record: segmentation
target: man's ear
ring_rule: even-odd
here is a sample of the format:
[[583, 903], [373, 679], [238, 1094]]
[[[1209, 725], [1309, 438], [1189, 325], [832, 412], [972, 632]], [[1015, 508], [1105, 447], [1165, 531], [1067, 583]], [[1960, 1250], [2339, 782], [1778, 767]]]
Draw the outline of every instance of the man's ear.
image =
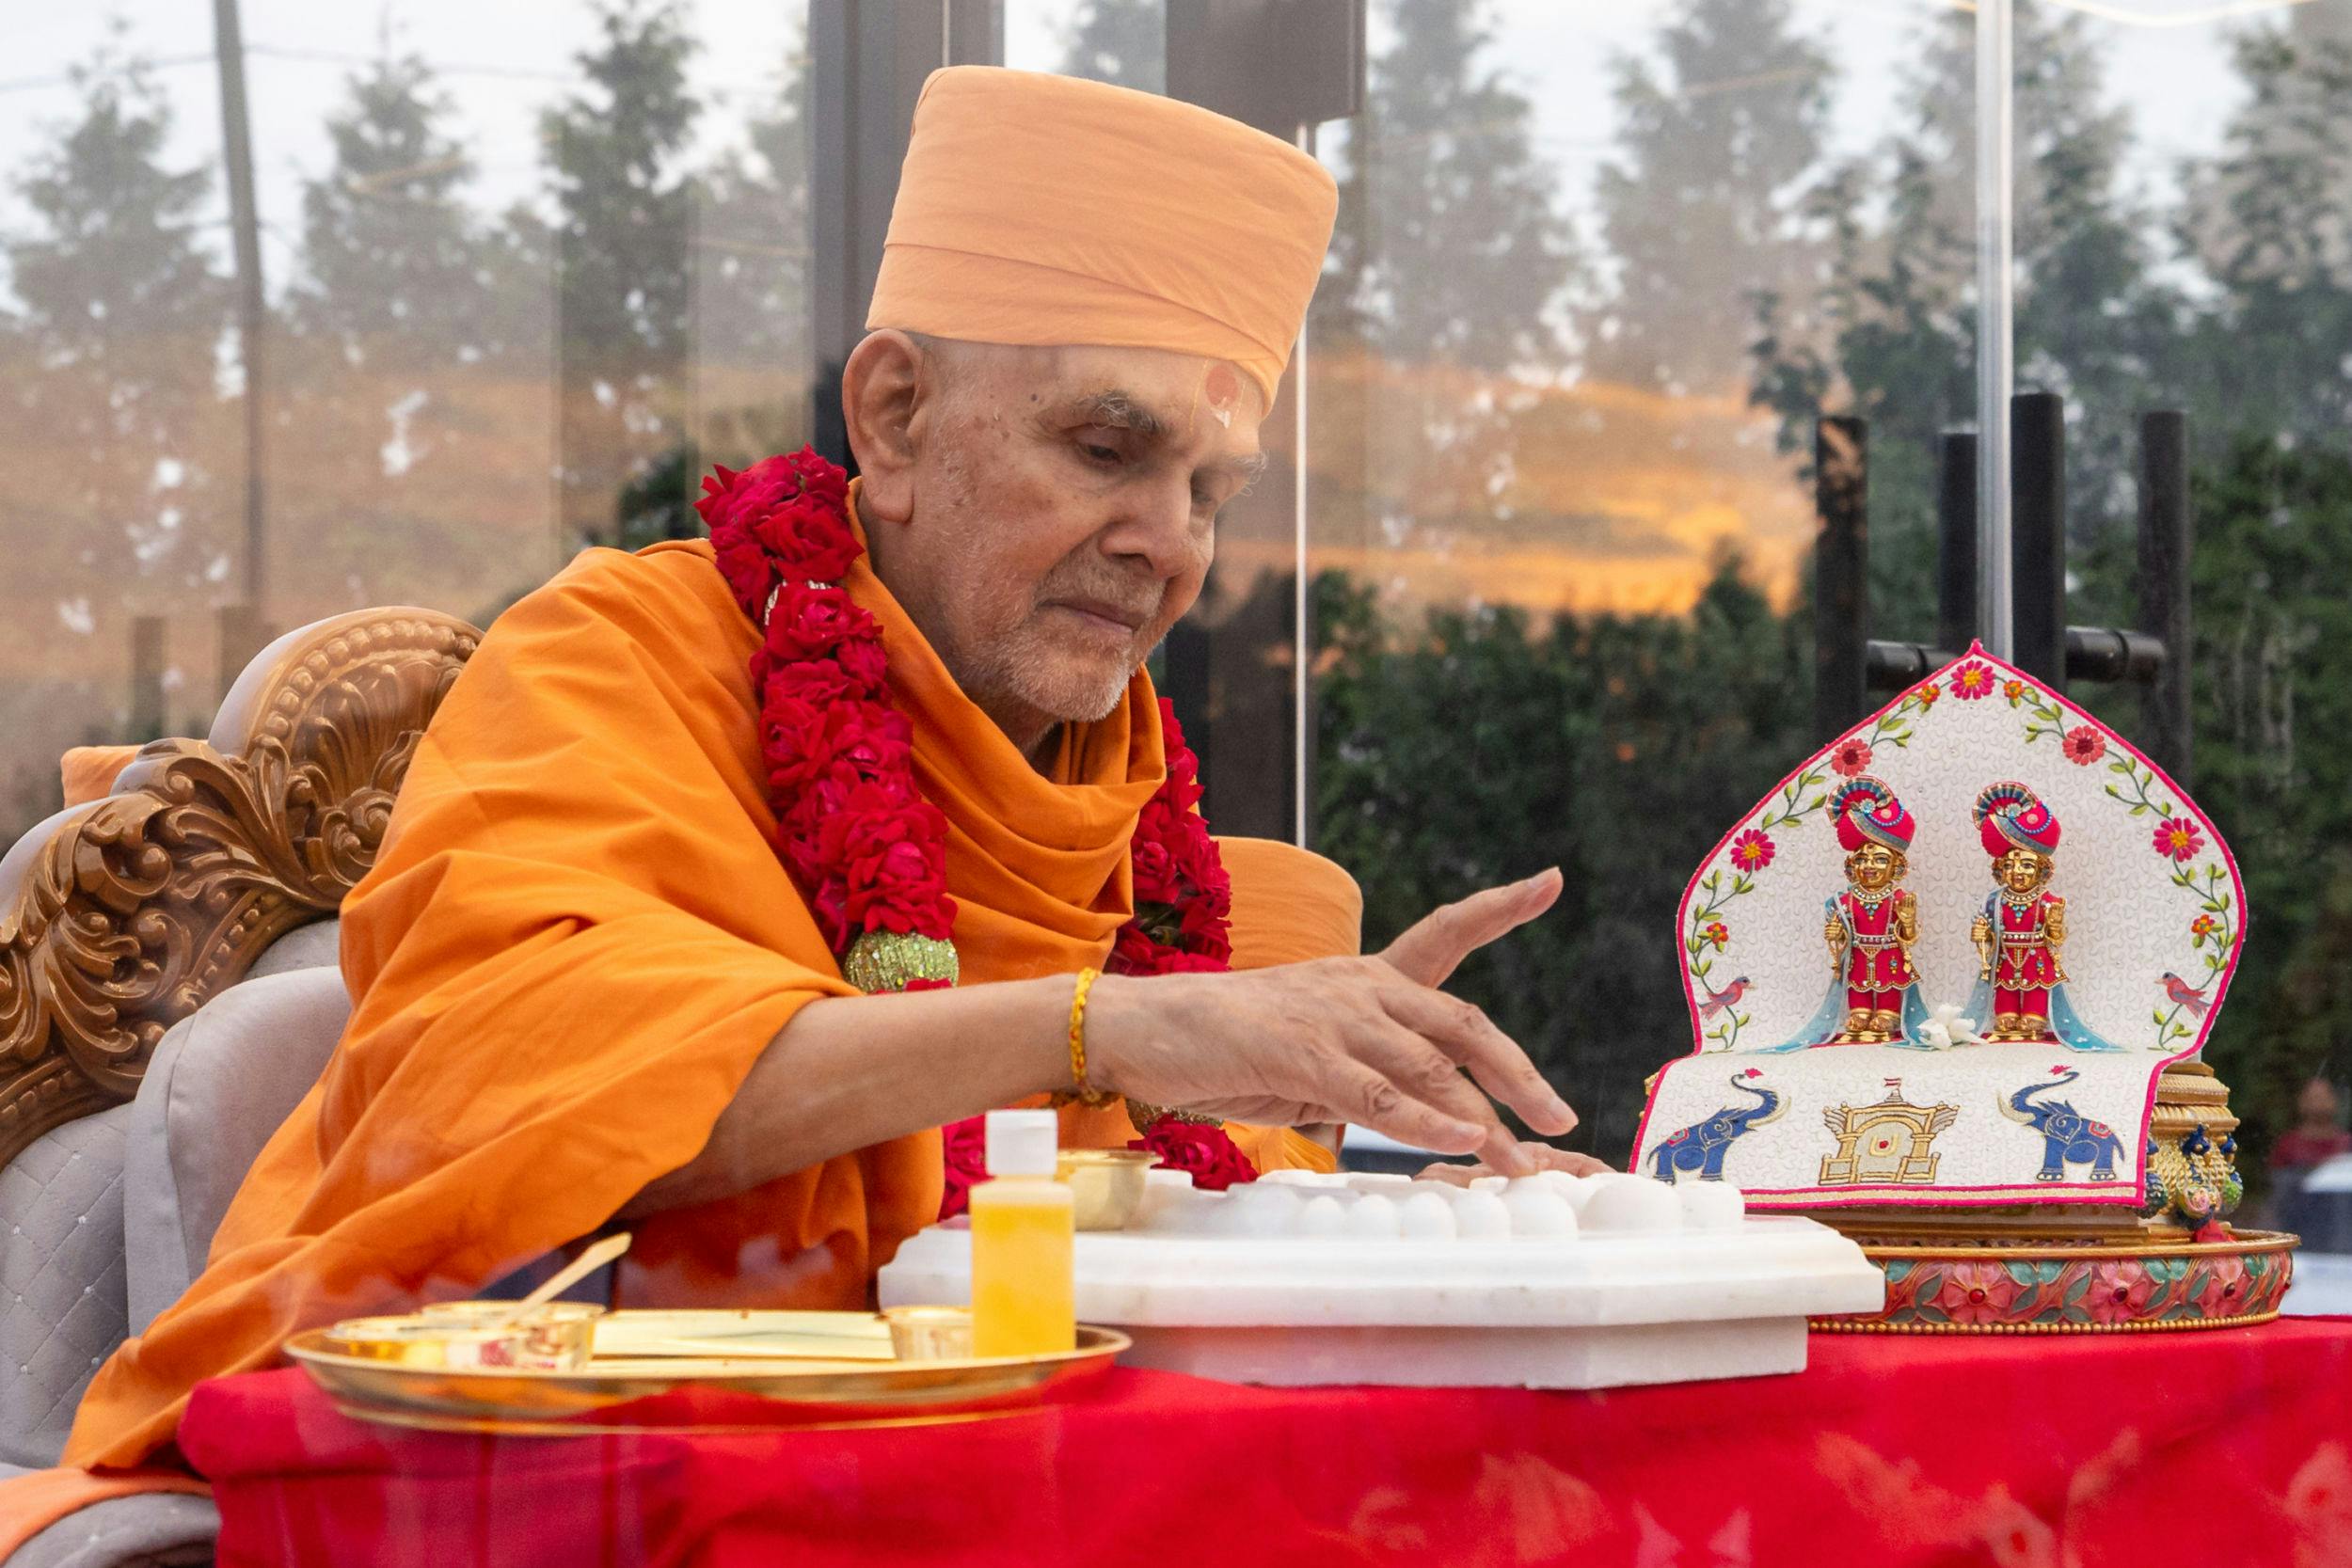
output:
[[852, 351], [844, 368], [841, 390], [846, 434], [861, 477], [861, 513], [870, 519], [904, 522], [912, 514], [919, 421], [934, 385], [922, 346], [902, 330], [887, 329], [868, 333]]

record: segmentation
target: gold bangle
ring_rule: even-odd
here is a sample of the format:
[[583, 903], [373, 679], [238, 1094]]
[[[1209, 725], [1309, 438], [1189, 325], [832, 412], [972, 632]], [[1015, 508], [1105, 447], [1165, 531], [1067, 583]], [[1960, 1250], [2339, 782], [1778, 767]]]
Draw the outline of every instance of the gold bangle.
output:
[[1085, 1038], [1085, 1015], [1090, 990], [1101, 972], [1089, 966], [1077, 972], [1069, 1018], [1068, 1037], [1072, 1072], [1076, 1098], [1089, 1107], [1100, 1107], [1117, 1097], [1109, 1093], [1093, 1089], [1089, 1084]]

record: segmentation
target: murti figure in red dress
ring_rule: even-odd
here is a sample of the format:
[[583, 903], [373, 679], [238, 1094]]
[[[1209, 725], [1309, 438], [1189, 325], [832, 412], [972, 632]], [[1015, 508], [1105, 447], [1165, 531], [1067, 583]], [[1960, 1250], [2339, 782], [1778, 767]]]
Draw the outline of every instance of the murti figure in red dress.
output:
[[1984, 1033], [1988, 1040], [2060, 1043], [2052, 1026], [2052, 993], [2068, 979], [2061, 957], [2067, 931], [2065, 900], [2046, 890], [2053, 874], [2061, 827], [2043, 802], [2023, 784], [2004, 783], [1990, 785], [1978, 797], [1973, 813], [1998, 887], [1971, 929], [1981, 959], [1980, 981], [1991, 985], [1991, 1025]]
[[1905, 1040], [1910, 1032], [1918, 977], [1911, 953], [1919, 934], [1915, 895], [1899, 886], [1908, 871], [1907, 851], [1915, 834], [1915, 822], [1886, 784], [1866, 774], [1842, 786], [1829, 804], [1841, 847], [1848, 851], [1845, 866], [1848, 885], [1830, 899], [1823, 935], [1846, 992], [1844, 1022], [1823, 1044], [1883, 1044]]

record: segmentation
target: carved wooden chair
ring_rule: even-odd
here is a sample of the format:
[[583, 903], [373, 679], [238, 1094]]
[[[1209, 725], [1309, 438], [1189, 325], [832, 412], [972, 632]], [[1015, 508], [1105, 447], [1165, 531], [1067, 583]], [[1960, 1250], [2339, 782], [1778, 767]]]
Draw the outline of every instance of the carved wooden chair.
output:
[[54, 1464], [76, 1402], [98, 1362], [184, 1289], [244, 1169], [322, 1069], [349, 1009], [336, 961], [334, 920], [342, 898], [372, 865], [418, 738], [480, 640], [475, 627], [433, 610], [385, 608], [341, 615], [289, 633], [260, 654], [230, 690], [207, 739], [162, 739], [140, 750], [103, 799], [53, 816], [0, 859], [0, 1470]]

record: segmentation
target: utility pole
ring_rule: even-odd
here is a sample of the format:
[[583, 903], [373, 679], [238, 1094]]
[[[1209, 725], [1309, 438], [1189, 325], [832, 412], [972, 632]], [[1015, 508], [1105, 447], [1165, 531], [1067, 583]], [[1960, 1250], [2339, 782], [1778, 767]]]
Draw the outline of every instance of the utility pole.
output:
[[223, 609], [220, 661], [225, 688], [267, 640], [266, 597], [267, 585], [264, 430], [264, 354], [265, 305], [238, 0], [214, 0], [215, 44], [223, 128], [223, 161], [226, 168], [238, 296], [239, 356], [244, 376], [244, 415], [246, 455], [244, 604]]

